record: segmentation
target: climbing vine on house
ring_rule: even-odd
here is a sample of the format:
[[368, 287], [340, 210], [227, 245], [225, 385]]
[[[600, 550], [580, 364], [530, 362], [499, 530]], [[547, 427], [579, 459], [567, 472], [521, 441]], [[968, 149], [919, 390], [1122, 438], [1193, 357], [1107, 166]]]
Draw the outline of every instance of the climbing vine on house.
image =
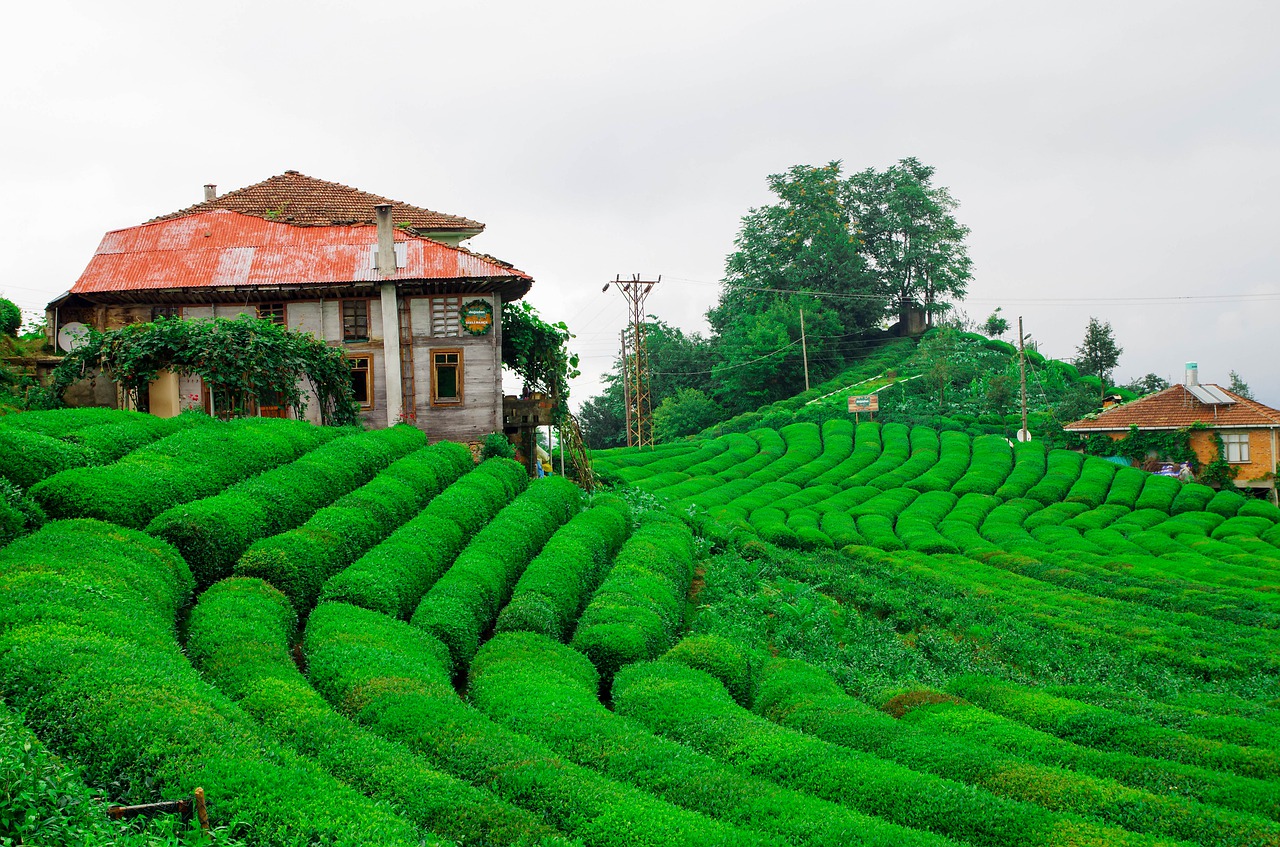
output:
[[1199, 481], [1207, 485], [1216, 486], [1226, 490], [1235, 490], [1234, 480], [1238, 469], [1228, 462], [1226, 449], [1221, 435], [1215, 432], [1213, 436], [1217, 452], [1216, 458], [1205, 466], [1199, 477]]
[[1190, 433], [1198, 426], [1174, 430], [1141, 431], [1133, 425], [1125, 437], [1115, 441], [1104, 433], [1096, 433], [1083, 438], [1083, 446], [1086, 454], [1098, 456], [1121, 456], [1139, 465], [1151, 457], [1176, 464], [1188, 462], [1194, 470], [1199, 470], [1200, 462], [1190, 444]]
[[292, 407], [300, 413], [306, 409], [308, 393], [315, 392], [322, 421], [332, 426], [356, 423], [359, 409], [353, 398], [350, 366], [340, 351], [307, 334], [298, 333], [246, 315], [235, 319], [189, 320], [160, 318], [153, 322], [132, 324], [104, 333], [91, 330], [83, 346], [66, 356], [55, 370], [44, 405], [61, 406], [63, 393], [75, 381], [101, 373], [120, 385], [136, 404], [141, 391], [165, 369], [202, 378], [213, 396], [220, 417], [244, 416], [253, 405], [267, 398], [271, 404]]
[[573, 337], [564, 322], [546, 323], [526, 300], [504, 304], [502, 312], [502, 363], [520, 376], [528, 390], [545, 393], [557, 400], [556, 414], [567, 407], [569, 380], [579, 375], [579, 357], [568, 351], [567, 342]]

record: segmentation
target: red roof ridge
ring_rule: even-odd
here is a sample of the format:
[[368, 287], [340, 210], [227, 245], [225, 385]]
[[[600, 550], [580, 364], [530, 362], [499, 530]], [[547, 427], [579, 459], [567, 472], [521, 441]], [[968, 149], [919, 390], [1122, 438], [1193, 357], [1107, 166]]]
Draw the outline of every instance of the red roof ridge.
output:
[[[160, 222], [216, 209], [225, 209], [297, 226], [352, 225], [359, 223], [374, 223], [373, 206], [379, 203], [393, 204], [393, 219], [397, 225], [406, 224], [417, 230], [455, 231], [459, 230], [481, 232], [486, 227], [483, 223], [464, 217], [435, 211], [361, 190], [347, 185], [312, 177], [295, 170], [287, 170], [282, 173], [168, 214], [149, 219], [146, 223]], [[312, 203], [298, 207], [301, 216], [270, 217], [271, 212], [282, 214], [298, 202], [300, 193]]]
[[1214, 383], [1205, 383], [1230, 397], [1236, 403], [1216, 405], [1202, 403], [1181, 384], [1175, 384], [1163, 390], [1102, 411], [1094, 415], [1065, 425], [1063, 429], [1078, 431], [1117, 431], [1133, 427], [1167, 429], [1189, 427], [1199, 423], [1222, 427], [1238, 427], [1257, 426], [1280, 427], [1280, 411], [1240, 395]]

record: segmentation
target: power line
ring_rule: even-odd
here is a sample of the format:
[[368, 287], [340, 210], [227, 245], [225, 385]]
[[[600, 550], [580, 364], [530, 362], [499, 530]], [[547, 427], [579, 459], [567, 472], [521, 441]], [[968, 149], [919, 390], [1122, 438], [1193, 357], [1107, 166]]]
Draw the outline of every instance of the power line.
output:
[[[1237, 302], [1263, 302], [1280, 299], [1280, 291], [1238, 294], [1182, 295], [1160, 295], [1148, 297], [1129, 296], [1115, 297], [1083, 297], [1079, 298], [1061, 297], [1031, 298], [1026, 297], [1006, 298], [966, 297], [962, 302], [981, 304], [1024, 305], [1167, 305], [1188, 303]], [[880, 295], [778, 288], [766, 286], [754, 286], [735, 283], [730, 287], [739, 291], [753, 291], [793, 295], [797, 294], [825, 298], [859, 301], [875, 301], [880, 302], [894, 299], [892, 295]], [[674, 277], [668, 277], [673, 281], [730, 288], [725, 283]]]

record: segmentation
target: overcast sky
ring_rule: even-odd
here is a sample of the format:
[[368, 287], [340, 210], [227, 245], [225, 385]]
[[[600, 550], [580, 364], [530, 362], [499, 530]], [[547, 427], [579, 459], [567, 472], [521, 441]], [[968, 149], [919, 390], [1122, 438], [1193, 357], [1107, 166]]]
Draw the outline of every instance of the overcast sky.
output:
[[35, 311], [77, 279], [104, 233], [198, 202], [205, 182], [230, 191], [291, 169], [488, 224], [468, 245], [510, 261], [536, 278], [530, 298], [547, 319], [568, 321], [584, 360], [575, 400], [594, 394], [614, 355], [626, 309], [620, 294], [600, 288], [617, 274], [663, 275], [647, 311], [688, 330], [702, 330], [742, 215], [771, 200], [765, 177], [795, 165], [842, 160], [849, 172], [917, 156], [960, 203], [956, 218], [969, 227], [974, 276], [963, 310], [978, 320], [1000, 305], [1054, 357], [1071, 358], [1091, 315], [1110, 322], [1124, 350], [1117, 375], [1123, 381], [1151, 372], [1181, 382], [1184, 361], [1199, 361], [1201, 381], [1225, 383], [1234, 368], [1264, 402], [1280, 407], [1280, 146], [1280, 4], [1260, 2], [881, 2], [511, 2], [358, 4], [321, 2], [44, 2], [9, 11], [0, 41], [0, 173], [4, 295]]

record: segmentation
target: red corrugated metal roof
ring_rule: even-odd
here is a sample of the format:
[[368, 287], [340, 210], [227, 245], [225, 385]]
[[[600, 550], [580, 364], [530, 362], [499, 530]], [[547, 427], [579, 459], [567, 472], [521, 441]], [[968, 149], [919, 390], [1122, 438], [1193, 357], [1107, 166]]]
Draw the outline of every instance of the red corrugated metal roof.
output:
[[1214, 427], [1280, 427], [1280, 411], [1253, 400], [1246, 399], [1219, 386], [1213, 386], [1237, 402], [1229, 404], [1216, 405], [1204, 404], [1179, 384], [1129, 403], [1103, 411], [1095, 417], [1070, 423], [1064, 429], [1077, 432], [1102, 431], [1124, 431], [1133, 426], [1143, 429], [1178, 429], [1201, 423]]
[[[382, 280], [370, 259], [377, 242], [376, 227], [367, 225], [298, 227], [225, 210], [215, 210], [106, 233], [89, 265], [70, 291], [77, 294], [179, 288], [266, 286]], [[391, 279], [400, 280], [484, 279], [532, 281], [530, 276], [499, 261], [397, 230], [394, 237], [406, 260]]]

